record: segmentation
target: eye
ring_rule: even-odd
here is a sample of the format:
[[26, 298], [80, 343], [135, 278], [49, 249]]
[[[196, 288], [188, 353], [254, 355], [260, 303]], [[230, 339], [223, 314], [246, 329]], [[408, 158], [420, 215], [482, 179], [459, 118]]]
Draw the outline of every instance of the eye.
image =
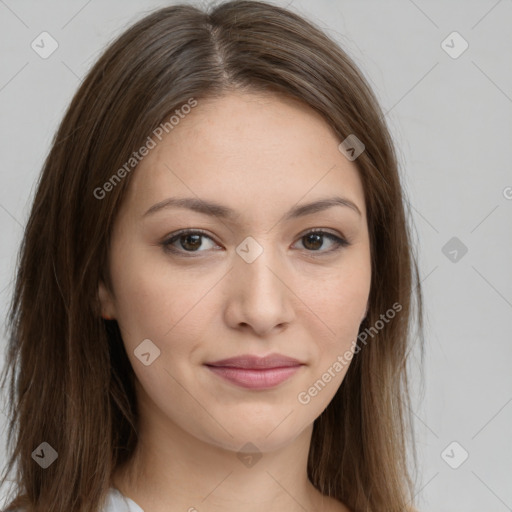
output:
[[[202, 252], [200, 249], [204, 246], [202, 239], [207, 239], [213, 242], [213, 239], [202, 230], [181, 230], [170, 237], [161, 244], [166, 252], [181, 255]], [[328, 232], [316, 229], [318, 230], [312, 230], [302, 235], [299, 240], [305, 240], [304, 246], [308, 252], [317, 252], [321, 255], [334, 252], [351, 244], [345, 239]], [[325, 244], [325, 237], [330, 241], [331, 248], [326, 250], [320, 250]]]
[[[162, 243], [164, 250], [173, 253], [179, 253], [204, 252], [197, 250], [204, 245], [203, 244], [201, 239], [206, 238], [213, 241], [206, 233], [200, 230], [182, 230], [173, 235], [173, 236]], [[177, 241], [181, 247], [181, 248], [174, 247]]]
[[[351, 244], [345, 239], [328, 232], [321, 230], [312, 230], [300, 236], [300, 240], [304, 240], [303, 244], [309, 252], [320, 252], [322, 254], [331, 253]], [[320, 251], [319, 249], [324, 245], [324, 240], [325, 238], [329, 239], [331, 244], [331, 249], [324, 250]]]

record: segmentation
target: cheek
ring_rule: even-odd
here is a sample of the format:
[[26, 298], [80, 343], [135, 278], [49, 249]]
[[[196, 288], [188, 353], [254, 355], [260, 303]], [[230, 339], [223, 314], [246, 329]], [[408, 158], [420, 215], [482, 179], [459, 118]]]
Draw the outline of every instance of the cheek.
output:
[[[329, 369], [336, 375], [336, 381], [340, 383], [350, 364], [357, 339], [359, 329], [369, 296], [371, 274], [368, 267], [362, 266], [349, 268], [347, 265], [346, 270], [332, 275], [330, 279], [321, 280], [321, 285], [314, 292], [307, 295], [306, 303], [317, 319], [310, 327], [310, 338], [315, 342], [317, 354], [316, 360], [318, 364], [313, 370], [318, 378]], [[335, 363], [337, 368], [332, 368]]]
[[132, 346], [147, 338], [152, 339], [156, 334], [164, 329], [165, 322], [168, 329], [172, 327], [173, 317], [173, 309], [168, 301], [175, 294], [167, 279], [161, 275], [166, 271], [153, 261], [149, 261], [144, 252], [134, 244], [125, 243], [116, 247], [112, 252], [111, 271], [113, 286], [115, 293], [115, 301], [116, 317], [122, 333], [125, 344]]
[[192, 340], [201, 340], [203, 327], [209, 324], [209, 314], [216, 309], [211, 306], [208, 294], [218, 281], [218, 277], [205, 275], [196, 278], [189, 273], [178, 270], [165, 262], [164, 258], [150, 258], [142, 251], [133, 251], [130, 256], [119, 260], [123, 263], [115, 267], [112, 273], [113, 286], [116, 292], [116, 316], [127, 348], [133, 349], [145, 338], [151, 339], [162, 351], [172, 343], [173, 350], [180, 351], [180, 345], [187, 345], [190, 351]]
[[315, 354], [312, 360], [311, 372], [305, 380], [297, 397], [297, 401], [306, 407], [307, 414], [314, 418], [318, 417], [331, 401], [342, 382], [352, 362], [362, 316], [367, 303], [370, 285], [370, 275], [366, 272], [341, 274], [336, 277], [322, 282], [322, 289], [308, 297], [307, 304], [315, 314], [316, 320], [307, 326]]
[[[118, 275], [113, 287], [116, 291], [116, 310], [117, 320], [122, 332], [125, 342], [131, 344], [135, 343], [137, 339], [152, 338], [156, 332], [163, 330], [163, 314], [166, 308], [166, 297], [162, 293], [162, 284], [155, 276], [142, 267], [132, 268], [127, 264]], [[173, 315], [169, 315], [169, 327], [170, 329]]]
[[327, 329], [335, 339], [339, 339], [339, 335], [348, 330], [358, 329], [368, 301], [371, 279], [370, 273], [364, 269], [360, 271], [350, 271], [348, 268], [346, 272], [334, 273], [326, 278], [319, 280], [319, 284], [316, 288], [305, 284], [307, 289], [304, 293], [305, 302], [318, 317], [323, 320]]

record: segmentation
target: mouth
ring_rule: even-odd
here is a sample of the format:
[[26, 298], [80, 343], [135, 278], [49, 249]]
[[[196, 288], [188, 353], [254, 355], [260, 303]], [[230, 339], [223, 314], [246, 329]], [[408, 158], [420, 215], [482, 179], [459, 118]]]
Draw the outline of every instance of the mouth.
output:
[[238, 386], [248, 389], [256, 389], [260, 390], [272, 388], [289, 379], [301, 369], [305, 364], [295, 359], [279, 354], [273, 354], [265, 357], [261, 357], [252, 355], [245, 355], [204, 364], [213, 374]]

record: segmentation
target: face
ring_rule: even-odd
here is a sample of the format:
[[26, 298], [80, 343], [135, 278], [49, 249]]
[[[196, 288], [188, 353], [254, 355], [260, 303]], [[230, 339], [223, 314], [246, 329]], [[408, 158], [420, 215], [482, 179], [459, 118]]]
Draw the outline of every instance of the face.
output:
[[[317, 113], [296, 101], [272, 96], [232, 93], [220, 99], [202, 101], [149, 152], [136, 169], [113, 228], [110, 256], [111, 291], [100, 282], [99, 293], [103, 313], [117, 320], [127, 352], [137, 378], [137, 394], [142, 424], [182, 431], [200, 440], [235, 452], [249, 440], [263, 452], [283, 447], [311, 425], [330, 402], [346, 374], [357, 335], [368, 302], [371, 274], [370, 248], [363, 188], [355, 165], [337, 149], [341, 142]], [[246, 354], [257, 356], [280, 353], [302, 364], [286, 370], [214, 370], [206, 364]], [[199, 200], [200, 205], [215, 203], [202, 211], [164, 203], [170, 198]], [[326, 208], [296, 209], [335, 196], [351, 202], [351, 206], [335, 203]]]

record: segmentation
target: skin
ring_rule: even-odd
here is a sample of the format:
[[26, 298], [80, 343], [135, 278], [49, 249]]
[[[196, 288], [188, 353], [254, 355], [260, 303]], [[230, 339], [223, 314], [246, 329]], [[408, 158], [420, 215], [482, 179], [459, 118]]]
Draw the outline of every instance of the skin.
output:
[[[139, 444], [130, 464], [114, 473], [113, 485], [147, 511], [270, 512], [349, 511], [341, 502], [324, 496], [307, 480], [307, 460], [314, 420], [323, 412], [341, 384], [350, 362], [307, 404], [299, 403], [298, 394], [309, 389], [337, 360], [338, 356], [353, 348], [368, 302], [371, 274], [370, 248], [363, 188], [356, 166], [337, 149], [341, 141], [316, 112], [293, 99], [236, 92], [215, 100], [202, 100], [143, 160], [136, 171], [114, 225], [109, 262], [113, 289], [98, 284], [103, 314], [117, 320], [135, 374], [140, 415]], [[298, 359], [305, 364], [291, 378], [269, 390], [248, 390], [226, 381], [209, 370], [203, 363], [243, 354], [265, 355], [276, 352]], [[216, 201], [235, 210], [239, 215], [231, 220], [171, 207], [143, 216], [151, 206], [170, 197], [192, 197]], [[289, 208], [338, 194], [356, 204], [361, 214], [346, 206], [337, 206], [296, 219], [282, 220]], [[178, 238], [172, 245], [179, 254], [166, 253], [162, 244], [178, 229], [204, 229], [208, 236], [197, 239]], [[160, 349], [160, 356], [146, 367], [133, 352], [144, 339], [149, 339]], [[250, 235], [262, 246], [264, 252], [248, 264], [235, 250]], [[350, 245], [334, 251], [336, 244], [326, 236], [317, 240], [304, 236], [307, 231], [318, 228], [350, 241]], [[262, 457], [248, 468], [237, 454], [250, 441]]]

